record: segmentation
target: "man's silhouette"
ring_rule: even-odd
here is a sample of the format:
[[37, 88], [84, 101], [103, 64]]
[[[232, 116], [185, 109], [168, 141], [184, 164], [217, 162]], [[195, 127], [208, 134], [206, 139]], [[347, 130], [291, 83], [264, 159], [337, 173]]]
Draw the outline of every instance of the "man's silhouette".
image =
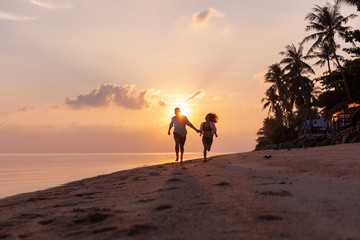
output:
[[168, 135], [170, 135], [170, 130], [174, 125], [174, 129], [173, 133], [175, 142], [175, 146], [176, 160], [174, 161], [179, 161], [179, 149], [181, 152], [180, 159], [180, 163], [184, 162], [183, 161], [184, 146], [186, 139], [187, 132], [186, 128], [186, 124], [187, 125], [199, 133], [200, 131], [193, 126], [187, 118], [186, 116], [180, 115], [180, 108], [175, 108], [174, 111], [175, 115], [176, 116], [172, 117], [171, 122], [169, 126]]

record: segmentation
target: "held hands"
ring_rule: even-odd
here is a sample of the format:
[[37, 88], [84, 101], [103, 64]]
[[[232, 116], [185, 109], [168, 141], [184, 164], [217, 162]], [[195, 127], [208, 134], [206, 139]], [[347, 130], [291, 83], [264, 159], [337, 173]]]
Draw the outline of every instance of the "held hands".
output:
[[215, 136], [218, 137], [217, 133], [215, 133]]
[[171, 134], [169, 130], [168, 133], [169, 136]]

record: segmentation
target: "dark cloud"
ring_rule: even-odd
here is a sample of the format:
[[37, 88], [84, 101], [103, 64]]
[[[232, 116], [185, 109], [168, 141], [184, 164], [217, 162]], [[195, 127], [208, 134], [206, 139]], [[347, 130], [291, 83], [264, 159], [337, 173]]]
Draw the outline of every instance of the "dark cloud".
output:
[[214, 8], [210, 8], [206, 10], [201, 12], [195, 13], [193, 16], [193, 25], [197, 26], [202, 25], [207, 25], [209, 21], [212, 17], [224, 17], [225, 15], [224, 13], [220, 12]]
[[204, 96], [205, 96], [205, 92], [201, 90], [197, 91], [193, 93], [187, 98], [185, 99], [189, 101], [192, 100], [196, 99], [201, 98]]
[[168, 106], [168, 103], [166, 101], [162, 100], [158, 100], [158, 102], [159, 106], [164, 107]]
[[112, 103], [125, 108], [137, 110], [149, 107], [150, 103], [146, 99], [147, 95], [150, 91], [148, 89], [140, 91], [137, 90], [134, 85], [125, 85], [107, 84], [103, 84], [97, 89], [92, 90], [90, 93], [86, 94], [80, 95], [74, 100], [66, 99], [65, 103], [70, 106], [74, 108], [99, 107], [107, 106]]

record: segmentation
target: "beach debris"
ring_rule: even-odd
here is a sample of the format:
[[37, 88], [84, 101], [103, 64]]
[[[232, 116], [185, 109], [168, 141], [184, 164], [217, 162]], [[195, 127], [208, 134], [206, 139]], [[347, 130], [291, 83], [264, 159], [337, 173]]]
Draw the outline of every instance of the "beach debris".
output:
[[159, 206], [156, 208], [156, 211], [159, 211], [169, 209], [173, 207], [170, 205], [164, 204]]
[[227, 182], [221, 182], [214, 185], [215, 186], [222, 186], [220, 187], [224, 186], [228, 186], [231, 184]]
[[266, 155], [262, 157], [266, 159], [272, 158], [272, 156], [270, 155]]
[[258, 217], [257, 220], [264, 221], [277, 221], [282, 220], [282, 217], [277, 216], [273, 215], [262, 215]]
[[129, 229], [127, 235], [129, 236], [133, 236], [138, 234], [142, 234], [148, 232], [148, 231], [157, 230], [157, 227], [147, 224], [138, 224], [136, 225], [132, 225]]
[[160, 174], [156, 172], [152, 172], [151, 171], [150, 176], [156, 176], [160, 175]]
[[276, 192], [270, 191], [262, 192], [261, 195], [270, 196], [280, 196], [282, 197], [287, 196], [291, 196], [291, 193], [287, 191], [281, 190], [283, 191]]
[[339, 133], [333, 134], [309, 135], [290, 141], [277, 144], [272, 144], [264, 146], [256, 146], [256, 151], [262, 150], [279, 149], [287, 149], [289, 150], [293, 148], [302, 148], [306, 149], [310, 147], [315, 147], [333, 145], [337, 144], [352, 143], [356, 143], [360, 142], [360, 131], [348, 129]]

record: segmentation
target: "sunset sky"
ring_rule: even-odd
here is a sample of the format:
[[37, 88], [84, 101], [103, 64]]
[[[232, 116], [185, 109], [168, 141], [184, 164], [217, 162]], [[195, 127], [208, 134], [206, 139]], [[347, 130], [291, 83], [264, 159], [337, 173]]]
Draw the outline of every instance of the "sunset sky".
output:
[[[0, 0], [0, 149], [0, 153], [87, 152], [173, 152], [173, 138], [167, 135], [168, 126], [175, 106], [183, 107], [192, 123], [198, 128], [208, 112], [216, 112], [219, 116], [218, 128], [219, 138], [215, 139], [213, 152], [239, 152], [253, 150], [255, 146], [256, 133], [268, 111], [262, 111], [261, 100], [267, 87], [263, 82], [263, 77], [268, 66], [281, 60], [279, 53], [288, 44], [298, 44], [307, 34], [304, 29], [307, 23], [303, 18], [316, 4], [323, 5], [327, 1], [303, 0], [225, 0], [102, 0]], [[185, 146], [186, 151], [202, 151], [201, 138], [192, 130], [188, 129], [188, 139]], [[356, 13], [356, 7], [341, 6], [343, 15]], [[360, 28], [360, 22], [358, 18], [348, 23], [355, 28]], [[324, 71], [315, 67], [318, 75]]]

